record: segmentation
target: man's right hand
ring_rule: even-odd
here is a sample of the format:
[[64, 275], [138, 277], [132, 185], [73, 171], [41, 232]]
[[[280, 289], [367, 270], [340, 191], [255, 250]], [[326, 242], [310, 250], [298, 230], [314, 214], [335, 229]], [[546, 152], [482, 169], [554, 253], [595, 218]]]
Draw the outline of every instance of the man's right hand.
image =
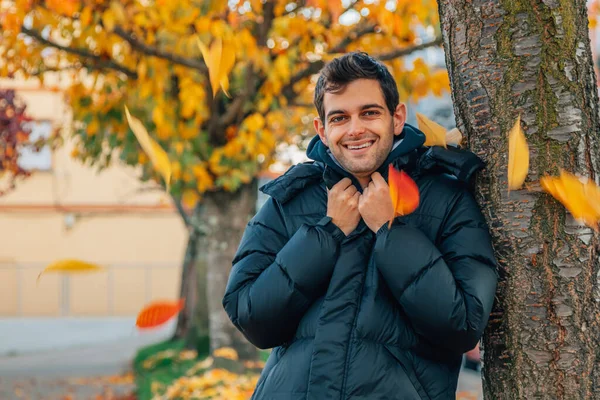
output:
[[334, 224], [347, 236], [356, 229], [361, 218], [358, 208], [358, 204], [361, 193], [356, 188], [349, 178], [344, 178], [332, 187], [328, 192], [327, 216], [331, 217]]

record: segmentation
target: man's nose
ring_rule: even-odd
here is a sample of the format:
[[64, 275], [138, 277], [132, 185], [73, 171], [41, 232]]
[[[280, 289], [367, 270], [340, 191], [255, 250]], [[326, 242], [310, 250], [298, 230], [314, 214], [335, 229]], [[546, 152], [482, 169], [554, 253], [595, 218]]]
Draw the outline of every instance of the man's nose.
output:
[[358, 136], [362, 134], [366, 131], [366, 127], [364, 123], [360, 118], [356, 117], [350, 119], [350, 125], [348, 135], [351, 136]]

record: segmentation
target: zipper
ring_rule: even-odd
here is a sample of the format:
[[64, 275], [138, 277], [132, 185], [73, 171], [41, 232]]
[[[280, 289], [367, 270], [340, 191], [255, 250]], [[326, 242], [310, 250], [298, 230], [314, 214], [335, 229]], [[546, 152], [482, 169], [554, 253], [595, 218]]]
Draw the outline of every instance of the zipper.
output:
[[[353, 336], [355, 332], [356, 328], [357, 321], [360, 309], [362, 302], [361, 300], [364, 295], [364, 290], [366, 279], [366, 270], [361, 274], [362, 278], [360, 294], [357, 304], [357, 308], [355, 313], [353, 322], [352, 327], [350, 331], [344, 366], [344, 372], [342, 384], [340, 400], [343, 400], [345, 395], [348, 371], [347, 371], [349, 359], [351, 353], [351, 349], [353, 345]], [[369, 264], [371, 261], [372, 251], [369, 256]]]

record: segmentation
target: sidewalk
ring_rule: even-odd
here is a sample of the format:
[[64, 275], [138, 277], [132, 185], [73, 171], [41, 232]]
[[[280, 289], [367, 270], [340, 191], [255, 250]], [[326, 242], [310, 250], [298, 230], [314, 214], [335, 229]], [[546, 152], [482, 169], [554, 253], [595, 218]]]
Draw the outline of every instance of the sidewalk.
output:
[[119, 319], [96, 319], [92, 320], [76, 319], [60, 320], [40, 319], [22, 319], [0, 320], [0, 400], [20, 399], [41, 400], [68, 400], [91, 399], [108, 400], [122, 398], [131, 393], [135, 388], [132, 375], [127, 373], [131, 370], [131, 361], [139, 348], [165, 339], [171, 336], [174, 328], [174, 322], [159, 330], [142, 334], [133, 329], [134, 321], [130, 318]]

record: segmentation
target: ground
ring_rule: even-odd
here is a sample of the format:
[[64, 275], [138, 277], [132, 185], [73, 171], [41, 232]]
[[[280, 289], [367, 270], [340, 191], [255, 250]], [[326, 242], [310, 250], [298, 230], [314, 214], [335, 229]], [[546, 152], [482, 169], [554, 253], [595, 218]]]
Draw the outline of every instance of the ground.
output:
[[[42, 400], [78, 400], [82, 399], [105, 400], [117, 400], [134, 399], [130, 396], [135, 388], [130, 370], [131, 351], [133, 344], [127, 339], [89, 347], [74, 348], [66, 350], [39, 352], [32, 354], [0, 357], [0, 399], [5, 400], [21, 399]], [[459, 400], [475, 400], [482, 399], [480, 373], [465, 369], [461, 374], [459, 385]]]

